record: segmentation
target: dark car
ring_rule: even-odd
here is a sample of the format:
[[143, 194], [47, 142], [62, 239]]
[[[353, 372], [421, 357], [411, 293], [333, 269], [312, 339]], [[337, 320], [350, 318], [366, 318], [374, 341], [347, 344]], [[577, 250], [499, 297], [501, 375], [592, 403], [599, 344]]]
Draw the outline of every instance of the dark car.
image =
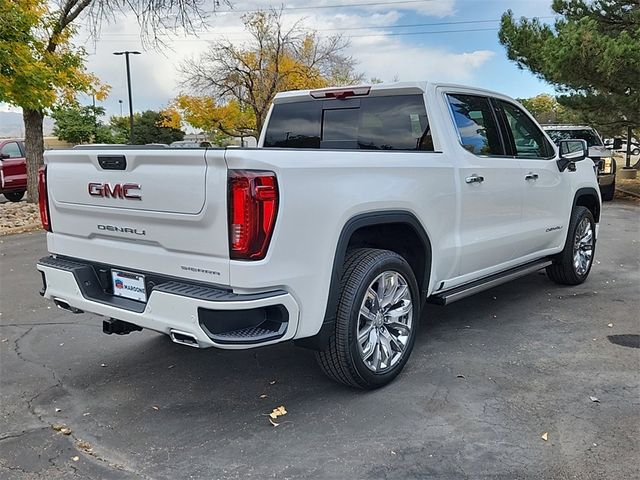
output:
[[0, 193], [4, 195], [9, 201], [16, 202], [20, 201], [24, 197], [27, 187], [27, 173], [24, 141], [20, 139], [0, 139]]

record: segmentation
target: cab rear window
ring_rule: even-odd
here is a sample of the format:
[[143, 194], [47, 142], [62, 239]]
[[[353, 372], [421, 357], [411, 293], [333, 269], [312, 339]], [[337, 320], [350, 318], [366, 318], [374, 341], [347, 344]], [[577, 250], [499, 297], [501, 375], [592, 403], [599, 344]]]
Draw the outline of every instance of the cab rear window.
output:
[[284, 148], [394, 150], [409, 151], [413, 150], [434, 151], [433, 142], [422, 94], [394, 96], [303, 101], [299, 102], [275, 104], [265, 135], [264, 147], [275, 147]]

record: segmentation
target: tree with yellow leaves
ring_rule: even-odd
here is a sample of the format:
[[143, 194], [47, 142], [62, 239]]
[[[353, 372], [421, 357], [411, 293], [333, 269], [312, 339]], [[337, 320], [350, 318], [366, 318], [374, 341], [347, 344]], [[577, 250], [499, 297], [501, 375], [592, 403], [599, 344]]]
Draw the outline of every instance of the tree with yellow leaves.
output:
[[201, 16], [201, 0], [61, 0], [53, 2], [48, 0], [0, 0], [0, 101], [22, 108], [25, 127], [25, 141], [28, 177], [28, 199], [32, 202], [38, 201], [37, 180], [37, 170], [43, 162], [43, 120], [45, 113], [55, 106], [74, 102], [77, 92], [95, 93], [96, 99], [106, 96], [107, 90], [85, 67], [86, 52], [72, 43], [78, 21], [82, 20], [92, 32], [97, 33], [102, 23], [113, 19], [116, 13], [133, 12], [140, 24], [142, 38], [158, 43], [157, 31], [182, 25], [187, 31], [196, 29], [193, 21]]
[[199, 57], [187, 61], [181, 66], [183, 85], [199, 95], [180, 94], [171, 104], [167, 114], [175, 120], [178, 113], [183, 121], [208, 132], [219, 131], [231, 136], [259, 135], [270, 105], [276, 93], [280, 91], [350, 84], [362, 81], [363, 76], [355, 73], [355, 60], [342, 52], [349, 45], [340, 35], [321, 39], [315, 31], [305, 29], [302, 22], [296, 22], [290, 29], [283, 26], [281, 10], [251, 12], [243, 17], [244, 26], [251, 39], [247, 44], [236, 45], [226, 40], [213, 42], [208, 50]]

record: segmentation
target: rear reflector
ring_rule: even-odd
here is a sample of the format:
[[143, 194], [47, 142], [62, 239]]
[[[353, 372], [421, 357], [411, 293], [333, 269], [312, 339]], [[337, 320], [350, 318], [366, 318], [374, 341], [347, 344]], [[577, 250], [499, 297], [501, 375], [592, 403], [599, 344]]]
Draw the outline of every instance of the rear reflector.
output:
[[38, 186], [39, 208], [43, 229], [47, 231], [51, 231], [50, 215], [48, 197], [46, 181], [46, 165], [42, 165], [39, 169], [38, 174]]
[[337, 89], [331, 89], [315, 90], [310, 92], [311, 96], [316, 99], [327, 98], [343, 99], [348, 97], [357, 96], [365, 96], [369, 94], [371, 87], [367, 86], [361, 87], [349, 87]]
[[259, 260], [265, 257], [273, 231], [277, 214], [279, 194], [276, 176], [273, 172], [242, 170], [230, 170], [228, 178], [229, 206], [229, 235], [230, 255], [231, 259], [254, 260]]

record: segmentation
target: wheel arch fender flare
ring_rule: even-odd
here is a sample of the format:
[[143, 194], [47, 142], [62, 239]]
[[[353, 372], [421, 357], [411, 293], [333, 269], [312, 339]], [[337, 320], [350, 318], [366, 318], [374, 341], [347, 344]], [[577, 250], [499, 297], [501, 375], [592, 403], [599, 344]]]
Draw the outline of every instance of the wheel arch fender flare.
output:
[[353, 236], [357, 231], [365, 227], [399, 224], [409, 227], [415, 232], [424, 250], [425, 264], [422, 278], [417, 279], [421, 289], [421, 303], [425, 302], [428, 289], [432, 265], [432, 245], [424, 226], [412, 212], [401, 210], [389, 210], [385, 211], [374, 211], [357, 214], [345, 222], [338, 239], [335, 249], [330, 284], [324, 318], [319, 332], [315, 336], [294, 340], [297, 345], [317, 350], [323, 350], [326, 346], [335, 323], [339, 298], [339, 292], [342, 270], [348, 247]]
[[571, 212], [573, 212], [576, 206], [584, 206], [591, 209], [590, 205], [593, 209], [592, 213], [597, 224], [600, 220], [601, 206], [600, 197], [598, 191], [593, 187], [584, 187], [577, 190], [574, 195]]

